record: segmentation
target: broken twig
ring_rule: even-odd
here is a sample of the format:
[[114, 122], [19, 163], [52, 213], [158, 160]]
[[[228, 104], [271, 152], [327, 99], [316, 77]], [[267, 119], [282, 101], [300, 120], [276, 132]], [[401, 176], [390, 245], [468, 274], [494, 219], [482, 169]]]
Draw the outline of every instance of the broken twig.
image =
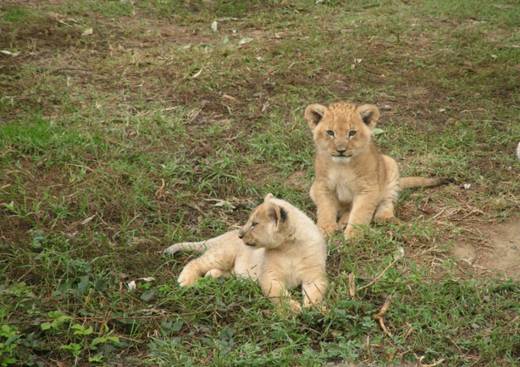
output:
[[371, 286], [377, 282], [383, 276], [399, 259], [397, 256], [386, 268], [371, 281], [365, 285], [359, 288], [358, 291], [365, 289]]
[[383, 305], [377, 314], [372, 317], [376, 320], [377, 320], [380, 326], [383, 331], [387, 336], [392, 337], [392, 335], [384, 323], [384, 316], [388, 310], [390, 306], [391, 300], [391, 296], [388, 296], [385, 301]]
[[350, 296], [353, 300], [356, 296], [356, 291], [355, 278], [354, 273], [349, 273], [348, 277], [349, 293]]

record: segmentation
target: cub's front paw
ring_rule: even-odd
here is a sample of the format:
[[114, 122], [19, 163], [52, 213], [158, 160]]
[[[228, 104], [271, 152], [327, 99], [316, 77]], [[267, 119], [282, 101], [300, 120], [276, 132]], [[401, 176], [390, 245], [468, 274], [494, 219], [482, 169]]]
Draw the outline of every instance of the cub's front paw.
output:
[[374, 217], [374, 222], [378, 224], [400, 224], [400, 220], [394, 216], [390, 216], [390, 215], [387, 216], [381, 215]]
[[290, 310], [294, 313], [300, 313], [302, 310], [302, 308], [299, 302], [294, 300], [289, 300], [289, 304]]
[[177, 280], [178, 283], [181, 287], [185, 287], [193, 285], [197, 281], [199, 277], [198, 275], [191, 272], [183, 271], [182, 271]]
[[346, 240], [351, 240], [359, 237], [362, 232], [361, 230], [349, 225], [345, 230], [344, 232], [344, 236]]
[[326, 224], [320, 224], [318, 225], [323, 234], [328, 237], [329, 236], [333, 235], [334, 233], [338, 228], [337, 224], [335, 223], [328, 223]]
[[317, 304], [313, 304], [306, 306], [306, 308], [310, 308], [315, 309], [320, 312], [320, 313], [324, 315], [328, 313], [329, 311], [328, 307], [323, 304], [324, 303], [321, 303]]
[[302, 308], [301, 304], [297, 301], [290, 299], [285, 298], [278, 303], [276, 305], [276, 309], [279, 314], [284, 315], [294, 314], [298, 314], [302, 312]]

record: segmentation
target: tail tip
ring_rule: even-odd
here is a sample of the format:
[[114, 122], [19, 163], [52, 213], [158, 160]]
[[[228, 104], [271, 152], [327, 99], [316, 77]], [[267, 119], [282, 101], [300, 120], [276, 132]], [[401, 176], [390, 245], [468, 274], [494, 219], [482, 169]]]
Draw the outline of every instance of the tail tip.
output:
[[454, 178], [450, 177], [442, 177], [438, 179], [438, 184], [441, 185], [446, 185], [455, 183], [457, 181]]
[[163, 251], [163, 255], [173, 256], [173, 255], [179, 251], [179, 247], [176, 245], [172, 245], [170, 246], [164, 250]]

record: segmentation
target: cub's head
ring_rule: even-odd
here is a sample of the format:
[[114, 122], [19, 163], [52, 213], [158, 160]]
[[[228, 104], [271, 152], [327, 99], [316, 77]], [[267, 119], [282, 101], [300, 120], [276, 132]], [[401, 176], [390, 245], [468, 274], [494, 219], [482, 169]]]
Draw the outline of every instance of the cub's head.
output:
[[311, 104], [306, 108], [304, 116], [312, 132], [316, 147], [319, 152], [328, 154], [332, 160], [336, 162], [345, 163], [365, 149], [371, 141], [372, 131], [376, 125], [380, 115], [378, 108], [374, 105], [367, 104], [359, 106], [350, 103], [342, 102], [332, 104], [327, 107], [320, 104]]
[[247, 222], [239, 231], [239, 236], [247, 246], [270, 249], [278, 247], [285, 242], [290, 234], [288, 222], [289, 220], [287, 211], [279, 205], [272, 201], [274, 198], [272, 194], [268, 194], [265, 198], [263, 203], [254, 209]]

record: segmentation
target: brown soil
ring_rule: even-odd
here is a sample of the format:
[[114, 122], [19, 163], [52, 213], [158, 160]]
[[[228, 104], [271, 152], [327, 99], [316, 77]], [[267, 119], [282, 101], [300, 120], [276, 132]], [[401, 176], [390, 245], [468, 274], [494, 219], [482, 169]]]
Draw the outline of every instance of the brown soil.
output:
[[516, 217], [511, 219], [506, 222], [498, 224], [491, 224], [472, 229], [472, 235], [457, 243], [451, 252], [458, 260], [462, 267], [471, 267], [478, 274], [510, 278], [516, 280], [520, 280], [520, 218]]
[[288, 186], [289, 186], [302, 192], [309, 190], [311, 185], [311, 181], [306, 179], [305, 172], [301, 170], [297, 170], [299, 171], [296, 171], [288, 177], [286, 182]]

